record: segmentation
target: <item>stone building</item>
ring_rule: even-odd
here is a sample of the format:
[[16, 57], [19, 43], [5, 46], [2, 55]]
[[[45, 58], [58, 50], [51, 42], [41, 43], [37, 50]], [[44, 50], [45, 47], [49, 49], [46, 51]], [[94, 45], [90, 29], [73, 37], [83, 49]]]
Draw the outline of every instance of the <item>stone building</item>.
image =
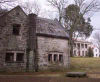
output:
[[21, 10], [20, 6], [18, 6], [13, 9], [4, 14], [5, 15], [0, 16], [0, 70], [15, 71], [25, 71], [27, 67], [30, 70], [35, 71], [33, 70], [37, 68], [36, 67], [40, 70], [44, 70], [54, 68], [68, 68], [70, 63], [69, 56], [69, 46], [68, 44], [69, 38], [68, 34], [64, 31], [64, 29], [61, 25], [57, 20], [52, 20], [44, 18], [37, 17], [35, 14], [26, 15], [22, 9]]
[[87, 41], [83, 40], [75, 40], [73, 52], [74, 54], [74, 56], [78, 56], [81, 57], [79, 56], [84, 57], [87, 55], [89, 47], [91, 46], [91, 43]]

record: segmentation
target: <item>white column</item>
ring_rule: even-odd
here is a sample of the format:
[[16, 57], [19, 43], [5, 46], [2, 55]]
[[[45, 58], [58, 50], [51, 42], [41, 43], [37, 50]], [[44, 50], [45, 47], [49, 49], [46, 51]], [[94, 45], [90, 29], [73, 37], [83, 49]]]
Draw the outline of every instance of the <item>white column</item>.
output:
[[14, 52], [14, 62], [16, 62], [16, 58], [17, 54], [18, 53]]

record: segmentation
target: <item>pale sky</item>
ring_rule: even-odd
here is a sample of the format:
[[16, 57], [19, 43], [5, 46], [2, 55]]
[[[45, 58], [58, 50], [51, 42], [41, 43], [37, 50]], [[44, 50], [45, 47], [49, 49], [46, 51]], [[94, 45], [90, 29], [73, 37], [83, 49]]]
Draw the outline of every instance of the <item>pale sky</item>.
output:
[[[95, 27], [93, 28], [98, 28], [99, 30], [100, 26], [100, 12], [96, 12], [92, 17], [91, 20], [91, 24]], [[37, 0], [42, 4], [40, 5], [44, 8], [48, 7], [43, 5], [47, 5], [46, 0]], [[73, 2], [71, 0], [69, 1]], [[100, 1], [100, 0], [99, 0], [99, 1]]]
[[[93, 28], [100, 29], [100, 12], [97, 12], [94, 14], [91, 19], [91, 23], [93, 25]], [[50, 7], [48, 6], [48, 3], [46, 2], [46, 0], [35, 0], [38, 1], [41, 6], [42, 10], [44, 10], [45, 14], [47, 14], [47, 12], [45, 12], [45, 10], [49, 10], [50, 11], [54, 10], [52, 8], [50, 9]], [[51, 14], [51, 17], [55, 16], [55, 14], [54, 13]], [[71, 0], [68, 2], [73, 3], [73, 0]], [[29, 0], [29, 1], [34, 1], [34, 0]], [[25, 0], [23, 0], [25, 2]], [[99, 2], [100, 0], [98, 0]], [[89, 0], [86, 0], [89, 1]], [[20, 0], [19, 0], [20, 1]], [[26, 0], [27, 1], [27, 0]], [[91, 0], [90, 0], [91, 1]], [[94, 33], [94, 32], [93, 33]]]

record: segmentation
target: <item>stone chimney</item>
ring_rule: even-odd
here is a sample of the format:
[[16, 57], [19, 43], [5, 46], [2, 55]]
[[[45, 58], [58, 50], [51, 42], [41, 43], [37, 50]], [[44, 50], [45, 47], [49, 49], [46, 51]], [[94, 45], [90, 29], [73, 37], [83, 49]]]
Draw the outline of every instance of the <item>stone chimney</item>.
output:
[[28, 17], [28, 22], [29, 20], [28, 24], [29, 28], [28, 39], [28, 46], [32, 51], [34, 48], [34, 44], [36, 44], [36, 23], [37, 15], [35, 14], [29, 14]]
[[[37, 46], [38, 47], [37, 41], [36, 28], [37, 15], [35, 14], [29, 14], [28, 17], [28, 23], [29, 29], [28, 34], [28, 38], [27, 45], [28, 43], [27, 48], [29, 49], [28, 54], [26, 55], [28, 55], [30, 52], [31, 51], [33, 51], [33, 62], [30, 63], [29, 61], [29, 57], [27, 56], [27, 63], [27, 68], [31, 69], [30, 68], [31, 63], [33, 66], [31, 66], [35, 69], [33, 70], [37, 72], [38, 70], [38, 53], [37, 48], [38, 50]], [[31, 55], [32, 55], [32, 54], [31, 53]]]

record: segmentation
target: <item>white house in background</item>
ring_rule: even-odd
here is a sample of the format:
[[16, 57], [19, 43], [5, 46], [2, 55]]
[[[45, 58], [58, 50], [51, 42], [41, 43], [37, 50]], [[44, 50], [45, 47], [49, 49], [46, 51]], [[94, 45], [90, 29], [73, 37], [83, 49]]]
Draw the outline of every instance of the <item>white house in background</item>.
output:
[[98, 48], [95, 46], [91, 47], [93, 48], [94, 57], [100, 57], [100, 53]]
[[73, 50], [74, 56], [78, 56], [82, 57], [86, 56], [86, 55], [91, 44], [92, 43], [84, 40], [75, 40], [75, 42]]

